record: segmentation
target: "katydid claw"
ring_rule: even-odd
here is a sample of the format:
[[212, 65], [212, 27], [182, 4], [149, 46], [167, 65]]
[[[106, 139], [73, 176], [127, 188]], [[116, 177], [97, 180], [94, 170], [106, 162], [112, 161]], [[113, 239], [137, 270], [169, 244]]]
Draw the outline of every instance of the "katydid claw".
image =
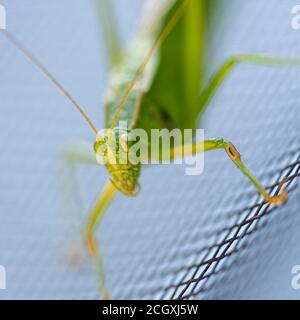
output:
[[264, 197], [266, 202], [269, 204], [276, 206], [278, 206], [286, 202], [288, 194], [289, 193], [285, 190], [283, 190], [279, 195], [271, 197], [267, 195], [265, 196]]
[[[279, 193], [281, 194], [272, 197], [267, 194], [264, 195], [265, 201], [270, 204], [273, 205], [278, 206], [286, 202], [288, 195], [288, 193], [286, 189], [284, 189]], [[278, 188], [279, 186], [279, 190], [281, 190], [283, 186], [287, 181], [287, 179], [284, 179], [279, 183]]]

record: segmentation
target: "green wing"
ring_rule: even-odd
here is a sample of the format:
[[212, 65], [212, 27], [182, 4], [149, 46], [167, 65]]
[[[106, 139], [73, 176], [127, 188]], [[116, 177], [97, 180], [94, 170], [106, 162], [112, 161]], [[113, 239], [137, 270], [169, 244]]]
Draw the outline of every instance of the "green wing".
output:
[[[200, 89], [203, 84], [205, 67], [206, 29], [206, 18], [208, 11], [207, 0], [192, 0], [183, 16], [151, 60], [146, 72], [132, 91], [121, 113], [119, 120], [126, 120], [133, 126], [148, 130], [152, 128], [196, 128], [196, 121], [199, 110], [198, 101]], [[174, 14], [183, 0], [173, 0], [162, 16], [157, 19], [155, 28], [147, 34], [143, 33], [138, 37], [135, 44], [122, 61], [113, 71], [106, 100], [106, 126], [110, 126], [121, 98], [134, 75], [154, 41]]]
[[[197, 106], [198, 98], [203, 79], [205, 64], [206, 33], [205, 10], [206, 10], [205, 1], [201, 0], [193, 0], [182, 18], [167, 39], [162, 45], [159, 52], [160, 60], [152, 85], [144, 100], [148, 108], [143, 110], [143, 116], [147, 116], [147, 109], [151, 110], [153, 117], [153, 110], [156, 109], [156, 113], [161, 115], [160, 123], [164, 118], [166, 127], [189, 128], [196, 128], [195, 120], [197, 117]], [[168, 21], [175, 11], [181, 1], [176, 2], [167, 15], [164, 21]]]

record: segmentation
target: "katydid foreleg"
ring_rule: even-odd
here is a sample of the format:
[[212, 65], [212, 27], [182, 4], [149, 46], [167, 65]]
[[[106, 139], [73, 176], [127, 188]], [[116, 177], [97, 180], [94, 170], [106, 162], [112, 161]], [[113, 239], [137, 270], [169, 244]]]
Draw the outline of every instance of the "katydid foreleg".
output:
[[[108, 182], [104, 192], [101, 194], [89, 216], [87, 225], [84, 231], [85, 244], [94, 262], [97, 272], [97, 276], [99, 280], [99, 285], [102, 298], [108, 298], [109, 294], [106, 288], [104, 269], [103, 260], [100, 252], [99, 245], [94, 234], [96, 228], [105, 211], [106, 208], [114, 196], [116, 189]], [[76, 187], [75, 174], [75, 165], [84, 164], [99, 166], [92, 148], [87, 145], [80, 144], [76, 144], [65, 149], [62, 155], [60, 163], [60, 177], [63, 181], [64, 193], [69, 195], [70, 194], [74, 201], [79, 197]], [[75, 236], [81, 236], [82, 232], [76, 230], [77, 234]], [[75, 253], [78, 254], [78, 248], [74, 248], [76, 249]], [[72, 217], [74, 216], [74, 212], [72, 212]], [[70, 202], [68, 198], [66, 202]], [[74, 253], [73, 248], [71, 254]], [[73, 256], [71, 260], [75, 260]], [[78, 208], [74, 209], [78, 211]]]
[[95, 236], [95, 231], [101, 220], [106, 210], [106, 209], [113, 199], [117, 191], [109, 179], [105, 187], [97, 201], [93, 209], [91, 210], [85, 230], [85, 238], [87, 247], [90, 254], [93, 260], [97, 270], [97, 274], [102, 298], [106, 299], [110, 297], [109, 293], [106, 286], [106, 282], [104, 270], [104, 265], [101, 253], [99, 244]]
[[174, 159], [181, 156], [195, 155], [196, 153], [209, 151], [221, 149], [225, 150], [228, 156], [232, 161], [245, 176], [251, 181], [258, 191], [264, 198], [267, 203], [274, 205], [279, 205], [286, 201], [287, 193], [284, 189], [278, 196], [270, 196], [263, 186], [259, 181], [247, 168], [244, 164], [241, 159], [241, 155], [236, 148], [232, 143], [222, 138], [218, 139], [207, 140], [200, 142], [196, 142], [188, 145], [182, 146], [177, 147], [172, 150], [172, 158]]

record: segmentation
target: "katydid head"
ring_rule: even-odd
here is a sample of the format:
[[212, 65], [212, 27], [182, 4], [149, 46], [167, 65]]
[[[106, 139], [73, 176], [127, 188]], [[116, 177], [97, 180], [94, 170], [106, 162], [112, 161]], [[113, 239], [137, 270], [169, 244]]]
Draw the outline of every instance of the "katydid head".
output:
[[104, 137], [98, 138], [94, 144], [94, 148], [98, 162], [104, 164], [110, 174], [110, 179], [114, 186], [123, 194], [129, 196], [136, 196], [140, 190], [140, 186], [138, 180], [140, 175], [141, 165], [140, 163], [134, 163], [130, 156], [130, 148], [132, 143], [129, 141], [128, 136], [130, 134], [127, 130], [116, 127], [112, 131], [112, 132]]

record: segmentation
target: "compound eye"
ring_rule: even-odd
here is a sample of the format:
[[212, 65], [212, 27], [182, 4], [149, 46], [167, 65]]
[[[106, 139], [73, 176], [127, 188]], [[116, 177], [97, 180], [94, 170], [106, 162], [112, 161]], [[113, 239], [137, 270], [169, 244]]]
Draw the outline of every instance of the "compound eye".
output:
[[100, 148], [100, 146], [101, 146], [99, 141], [96, 141], [94, 144], [94, 150], [96, 154], [97, 154]]
[[103, 151], [103, 146], [106, 144], [102, 141], [96, 141], [94, 144], [94, 150], [96, 154], [100, 154], [101, 152], [102, 149]]

